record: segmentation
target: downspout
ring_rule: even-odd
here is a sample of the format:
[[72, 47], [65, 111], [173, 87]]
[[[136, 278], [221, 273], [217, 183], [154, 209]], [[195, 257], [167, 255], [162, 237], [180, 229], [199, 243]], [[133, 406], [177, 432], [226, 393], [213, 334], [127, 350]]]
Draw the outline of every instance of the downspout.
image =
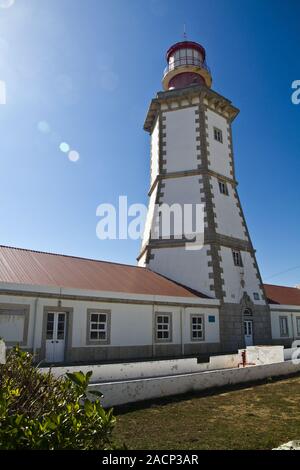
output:
[[36, 329], [37, 313], [38, 297], [35, 300], [34, 306], [34, 310], [33, 327], [33, 354], [35, 358], [36, 352]]
[[156, 351], [155, 350], [155, 301], [153, 301], [152, 308], [152, 356], [154, 359]]
[[295, 340], [295, 336], [294, 325], [293, 318], [293, 314], [292, 312], [290, 313], [291, 317], [292, 333], [293, 343]]
[[185, 307], [181, 307], [180, 310], [180, 331], [181, 349], [181, 355], [184, 356], [184, 347], [183, 330], [183, 317], [185, 317], [185, 315], [183, 315], [185, 311]]

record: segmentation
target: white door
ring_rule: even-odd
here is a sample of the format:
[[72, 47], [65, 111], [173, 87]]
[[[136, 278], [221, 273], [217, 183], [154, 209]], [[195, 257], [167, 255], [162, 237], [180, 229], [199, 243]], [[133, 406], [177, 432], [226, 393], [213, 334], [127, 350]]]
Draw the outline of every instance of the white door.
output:
[[65, 341], [66, 319], [66, 312], [48, 312], [47, 317], [46, 345], [46, 361], [51, 363], [60, 362], [64, 362]]
[[244, 329], [245, 345], [248, 346], [252, 346], [253, 344], [253, 324], [252, 320], [244, 320]]

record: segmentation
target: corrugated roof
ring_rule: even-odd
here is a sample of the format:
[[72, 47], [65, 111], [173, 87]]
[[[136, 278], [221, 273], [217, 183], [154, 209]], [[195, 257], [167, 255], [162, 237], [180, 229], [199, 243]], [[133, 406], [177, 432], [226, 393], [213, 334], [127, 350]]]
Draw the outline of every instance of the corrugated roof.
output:
[[76, 257], [49, 253], [4, 246], [0, 246], [0, 282], [7, 283], [36, 285], [87, 290], [106, 291], [134, 294], [140, 294], [162, 296], [189, 297], [200, 297], [207, 298], [207, 296], [191, 290], [145, 268], [109, 262]]
[[265, 291], [270, 304], [293, 305], [300, 305], [300, 289], [294, 287], [290, 287], [280, 286], [276, 285], [264, 284]]

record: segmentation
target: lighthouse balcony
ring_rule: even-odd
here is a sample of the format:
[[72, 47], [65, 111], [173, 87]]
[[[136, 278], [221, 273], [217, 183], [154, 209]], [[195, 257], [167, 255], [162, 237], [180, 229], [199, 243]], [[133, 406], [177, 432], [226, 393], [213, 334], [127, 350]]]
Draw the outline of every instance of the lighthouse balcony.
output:
[[192, 56], [188, 56], [186, 57], [182, 57], [178, 59], [172, 60], [169, 63], [166, 67], [164, 71], [164, 79], [168, 73], [172, 72], [177, 69], [182, 68], [194, 68], [194, 67], [203, 69], [210, 74], [210, 69], [205, 61], [203, 61], [200, 59]]

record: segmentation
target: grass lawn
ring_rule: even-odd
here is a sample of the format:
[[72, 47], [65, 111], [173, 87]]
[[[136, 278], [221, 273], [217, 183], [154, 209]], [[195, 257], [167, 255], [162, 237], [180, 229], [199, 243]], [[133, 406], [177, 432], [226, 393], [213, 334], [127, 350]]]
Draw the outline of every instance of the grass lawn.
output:
[[117, 421], [115, 433], [118, 442], [126, 444], [129, 449], [159, 450], [164, 449], [271, 449], [290, 440], [300, 439], [300, 376], [246, 386], [247, 388], [226, 390], [168, 398], [140, 404], [130, 405], [115, 410]]

